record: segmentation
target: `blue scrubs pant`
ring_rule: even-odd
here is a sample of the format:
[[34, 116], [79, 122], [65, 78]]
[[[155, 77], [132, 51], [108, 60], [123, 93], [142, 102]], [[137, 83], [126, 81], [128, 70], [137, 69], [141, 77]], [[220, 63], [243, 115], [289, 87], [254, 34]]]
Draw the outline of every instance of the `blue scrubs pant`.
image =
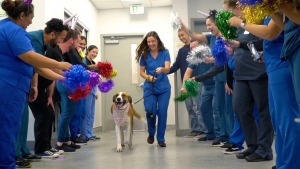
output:
[[[241, 127], [239, 122], [235, 114], [234, 115], [234, 128], [230, 138], [230, 143], [235, 144], [240, 150], [244, 149], [243, 145], [245, 140], [244, 135], [244, 133], [242, 127]], [[254, 106], [254, 110], [253, 111], [254, 117], [258, 125], [259, 122], [257, 106]]]
[[0, 145], [0, 168], [11, 169], [16, 169], [15, 162], [15, 145], [19, 132], [21, 124], [22, 118], [23, 113], [26, 100], [27, 94], [26, 92], [11, 85], [1, 79], [0, 80], [0, 88], [1, 92], [0, 99], [0, 137], [1, 138]]
[[202, 115], [201, 116], [200, 106], [202, 89], [202, 85], [199, 85], [198, 88], [198, 95], [195, 97], [190, 96], [186, 99], [185, 100], [186, 107], [189, 115], [191, 128], [192, 130], [193, 131], [199, 134], [202, 133], [206, 133], [207, 131], [207, 130], [203, 122]]
[[[150, 112], [152, 108], [154, 124], [156, 124], [156, 115], [158, 119], [157, 130], [157, 135], [156, 135], [158, 143], [159, 142], [165, 142], [165, 137], [164, 139], [167, 122], [167, 114], [170, 97], [171, 93], [170, 89], [167, 90], [162, 93], [158, 94], [153, 94], [149, 96], [144, 98], [144, 102], [145, 110], [146, 112]], [[151, 124], [151, 120], [147, 115], [148, 130], [149, 136], [153, 136], [154, 137], [156, 130], [155, 126], [152, 126]], [[144, 93], [147, 93], [147, 91], [144, 91]]]
[[215, 80], [215, 86], [216, 100], [216, 104], [217, 110], [219, 114], [220, 118], [220, 137], [219, 137], [221, 141], [229, 141], [230, 137], [233, 127], [233, 115], [232, 96], [227, 95], [225, 91], [225, 86], [226, 82], [218, 81], [220, 80]]
[[[291, 71], [293, 81], [294, 85], [294, 87], [296, 95], [297, 102], [299, 107], [300, 107], [300, 49], [299, 49], [292, 55], [294, 56], [288, 57], [288, 58]], [[300, 118], [299, 116], [298, 118]]]
[[95, 135], [93, 132], [93, 128], [95, 112], [95, 103], [96, 99], [94, 94], [89, 93], [86, 99], [86, 113], [83, 122], [81, 130], [81, 137], [85, 139], [87, 138], [94, 137]]
[[[300, 167], [299, 153], [300, 143], [300, 124], [293, 121], [295, 118], [300, 117], [300, 112], [299, 107], [297, 103], [291, 74], [290, 69], [287, 67], [269, 73], [269, 98], [270, 108], [275, 109], [271, 113], [273, 127], [276, 133], [275, 148], [277, 156], [276, 159], [276, 169], [295, 169]], [[297, 78], [299, 79], [299, 75]]]
[[70, 123], [70, 127], [71, 139], [75, 139], [78, 135], [80, 135], [83, 122], [86, 112], [86, 99], [80, 99], [77, 103], [77, 105], [75, 113], [72, 118], [72, 119]]
[[56, 85], [57, 89], [61, 96], [61, 101], [62, 109], [60, 118], [58, 126], [58, 142], [66, 142], [70, 141], [70, 137], [69, 130], [70, 132], [69, 125], [70, 123], [72, 118], [75, 113], [77, 102], [75, 102], [71, 99], [68, 98], [68, 89], [59, 82], [57, 82]]
[[28, 103], [26, 102], [23, 113], [21, 125], [19, 133], [15, 146], [15, 157], [20, 158], [24, 155], [29, 154], [30, 154], [30, 152], [26, 144], [27, 142], [28, 126], [29, 118], [29, 114]]

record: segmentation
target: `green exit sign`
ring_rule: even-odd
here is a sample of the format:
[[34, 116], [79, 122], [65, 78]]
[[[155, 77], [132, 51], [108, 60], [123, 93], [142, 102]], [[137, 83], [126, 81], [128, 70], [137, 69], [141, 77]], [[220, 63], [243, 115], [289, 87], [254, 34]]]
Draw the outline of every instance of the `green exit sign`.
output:
[[130, 8], [130, 14], [144, 14], [144, 6], [142, 5], [132, 5]]

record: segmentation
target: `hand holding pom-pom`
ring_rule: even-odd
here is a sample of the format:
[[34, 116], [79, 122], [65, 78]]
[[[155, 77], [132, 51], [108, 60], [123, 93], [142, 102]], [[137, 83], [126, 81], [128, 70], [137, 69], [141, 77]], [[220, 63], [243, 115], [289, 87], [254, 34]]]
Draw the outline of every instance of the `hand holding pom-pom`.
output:
[[215, 61], [216, 65], [221, 66], [225, 65], [228, 61], [227, 55], [228, 53], [227, 49], [225, 47], [226, 44], [225, 43], [224, 39], [223, 39], [219, 37], [219, 38], [216, 39], [215, 46], [212, 52], [213, 56], [215, 59]]
[[192, 48], [194, 49], [190, 52], [189, 53], [186, 60], [187, 60], [188, 63], [195, 65], [199, 64], [205, 61], [206, 59], [207, 58], [212, 56], [210, 48], [206, 45], [199, 45], [199, 46]]
[[109, 78], [110, 77], [112, 70], [113, 72], [113, 68], [111, 64], [112, 63], [106, 62], [98, 62], [97, 67], [98, 65], [99, 73], [100, 75], [106, 78]]
[[180, 20], [177, 11], [176, 13], [172, 12], [174, 13], [171, 13], [170, 19], [171, 25], [172, 25], [174, 29], [181, 29], [181, 21]]
[[102, 82], [98, 87], [101, 92], [106, 93], [108, 92], [113, 88], [114, 84], [112, 80], [110, 79], [106, 82]]

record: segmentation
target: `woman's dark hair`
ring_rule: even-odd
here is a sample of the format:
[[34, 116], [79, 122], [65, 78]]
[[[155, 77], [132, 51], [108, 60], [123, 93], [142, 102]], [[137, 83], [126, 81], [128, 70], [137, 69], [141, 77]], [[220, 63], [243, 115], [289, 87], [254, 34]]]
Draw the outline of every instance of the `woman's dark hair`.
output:
[[53, 18], [51, 20], [46, 23], [46, 28], [44, 29], [46, 34], [50, 34], [51, 32], [60, 33], [65, 30], [68, 31], [68, 29], [69, 31], [68, 26], [63, 25], [63, 21], [61, 19]]
[[216, 20], [216, 14], [219, 12], [216, 10], [210, 10], [209, 12], [209, 16], [206, 18], [212, 20], [214, 23]]
[[156, 32], [154, 31], [152, 31], [148, 33], [144, 38], [140, 45], [137, 47], [136, 52], [136, 58], [135, 58], [138, 63], [140, 59], [143, 54], [143, 59], [146, 60], [147, 58], [148, 51], [150, 50], [149, 46], [148, 45], [147, 40], [149, 37], [153, 37], [157, 40], [158, 44], [158, 51], [166, 50], [166, 49], [163, 43]]
[[97, 50], [98, 48], [98, 47], [94, 45], [90, 45], [87, 49], [86, 54], [86, 58], [88, 54], [91, 50], [92, 50], [96, 48]]
[[34, 10], [34, 6], [31, 4], [29, 7], [25, 2], [24, 4], [24, 0], [14, 0], [16, 1], [8, 0], [4, 0], [1, 5], [2, 9], [7, 12], [6, 13], [6, 14], [14, 19], [17, 19], [20, 15], [23, 11], [27, 17], [31, 12], [32, 14]]

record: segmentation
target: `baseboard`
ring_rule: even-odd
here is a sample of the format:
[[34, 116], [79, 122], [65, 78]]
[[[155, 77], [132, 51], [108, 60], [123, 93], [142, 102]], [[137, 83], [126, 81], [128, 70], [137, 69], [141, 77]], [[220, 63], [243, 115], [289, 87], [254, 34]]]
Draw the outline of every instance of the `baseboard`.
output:
[[176, 132], [176, 136], [181, 137], [187, 135], [191, 132], [191, 129], [177, 129]]
[[166, 131], [167, 130], [175, 130], [176, 128], [176, 126], [174, 125], [167, 125]]

